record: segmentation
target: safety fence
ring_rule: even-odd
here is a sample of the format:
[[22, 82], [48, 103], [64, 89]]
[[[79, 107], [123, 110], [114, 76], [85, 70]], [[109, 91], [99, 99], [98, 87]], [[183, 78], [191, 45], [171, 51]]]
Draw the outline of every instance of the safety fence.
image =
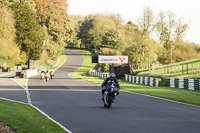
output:
[[158, 78], [149, 77], [135, 76], [125, 74], [125, 81], [136, 84], [142, 84], [151, 86], [155, 86], [158, 87], [159, 86], [159, 82], [162, 80]]
[[200, 79], [191, 79], [177, 78], [169, 78], [171, 79], [166, 79], [166, 86], [172, 87], [181, 88], [192, 90], [195, 90], [200, 91]]
[[170, 73], [181, 74], [198, 75], [200, 74], [200, 62], [196, 61], [196, 63], [194, 60], [194, 63], [190, 63], [174, 64], [169, 64], [165, 65], [159, 64], [151, 64], [149, 69], [149, 66], [145, 64], [145, 65], [140, 64], [138, 65], [138, 69], [135, 70], [139, 72], [150, 71], [156, 73]]
[[100, 78], [105, 79], [110, 76], [109, 75], [108, 73], [102, 73], [95, 70], [90, 70], [88, 73], [88, 75], [95, 77], [99, 77]]

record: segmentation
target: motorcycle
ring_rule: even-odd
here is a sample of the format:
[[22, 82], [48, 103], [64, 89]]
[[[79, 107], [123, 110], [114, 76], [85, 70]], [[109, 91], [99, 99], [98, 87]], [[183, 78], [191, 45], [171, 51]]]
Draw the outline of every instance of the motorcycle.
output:
[[42, 72], [41, 75], [41, 80], [45, 78], [45, 73]]
[[104, 104], [104, 107], [110, 108], [111, 106], [111, 105], [116, 98], [116, 97], [118, 94], [118, 87], [117, 89], [114, 81], [110, 81], [112, 82], [108, 82], [108, 86], [107, 86], [105, 91], [104, 94], [103, 100]]
[[53, 79], [55, 76], [51, 71], [50, 74], [51, 79]]
[[49, 73], [47, 73], [45, 74], [46, 82], [50, 79], [50, 77]]

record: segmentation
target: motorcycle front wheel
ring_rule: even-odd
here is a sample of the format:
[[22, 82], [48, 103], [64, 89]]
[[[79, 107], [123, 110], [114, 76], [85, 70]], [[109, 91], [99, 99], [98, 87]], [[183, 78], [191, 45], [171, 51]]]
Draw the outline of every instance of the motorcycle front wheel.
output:
[[108, 98], [107, 102], [108, 100], [108, 106], [106, 107], [110, 108], [113, 101], [114, 97], [113, 95], [109, 95]]

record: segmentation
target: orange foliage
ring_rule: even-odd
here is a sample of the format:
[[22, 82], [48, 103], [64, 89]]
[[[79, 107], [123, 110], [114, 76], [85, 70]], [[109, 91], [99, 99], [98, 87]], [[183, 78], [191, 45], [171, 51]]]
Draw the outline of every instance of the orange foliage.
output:
[[57, 3], [55, 4], [57, 5], [63, 9], [67, 12], [68, 4], [67, 5], [67, 0], [52, 0], [55, 2], [53, 3]]
[[46, 9], [47, 11], [47, 8], [46, 7], [52, 3], [53, 3], [67, 12], [68, 4], [67, 5], [67, 0], [37, 0], [35, 1], [36, 7], [37, 10], [41, 10], [42, 7], [44, 11]]

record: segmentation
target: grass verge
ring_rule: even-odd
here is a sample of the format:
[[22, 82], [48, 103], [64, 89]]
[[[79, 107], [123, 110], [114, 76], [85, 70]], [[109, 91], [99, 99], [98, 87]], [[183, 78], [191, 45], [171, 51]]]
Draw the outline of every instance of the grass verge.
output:
[[31, 105], [17, 103], [6, 101], [0, 101], [0, 109], [1, 107], [0, 114], [0, 123], [4, 123], [4, 124], [9, 126], [17, 133], [66, 133], [66, 131], [56, 124], [50, 120], [45, 116], [40, 113], [35, 109], [30, 106]]
[[[31, 105], [25, 104], [17, 103], [6, 101], [1, 101], [0, 99], [0, 123], [2, 123], [10, 127], [17, 133], [66, 133], [66, 131], [43, 115], [35, 109], [30, 106]], [[24, 87], [26, 88], [26, 83], [27, 79], [24, 79], [16, 78], [13, 80], [15, 80]], [[62, 54], [58, 66], [52, 69], [55, 69], [61, 66], [64, 62], [66, 58], [66, 55]]]
[[[122, 79], [119, 79], [121, 90], [123, 90], [137, 93], [149, 95], [158, 97], [172, 100], [195, 105], [200, 105], [200, 92], [183, 89], [166, 87], [154, 87], [143, 85], [138, 85], [126, 82]], [[70, 74], [70, 76], [81, 79], [98, 84], [100, 85], [103, 81], [104, 80], [96, 77], [92, 77], [87, 74], [87, 70], [88, 71], [96, 66], [96, 64], [91, 63], [91, 54], [89, 51], [81, 50], [73, 50], [80, 52], [85, 55], [85, 60], [81, 68], [76, 72]]]

